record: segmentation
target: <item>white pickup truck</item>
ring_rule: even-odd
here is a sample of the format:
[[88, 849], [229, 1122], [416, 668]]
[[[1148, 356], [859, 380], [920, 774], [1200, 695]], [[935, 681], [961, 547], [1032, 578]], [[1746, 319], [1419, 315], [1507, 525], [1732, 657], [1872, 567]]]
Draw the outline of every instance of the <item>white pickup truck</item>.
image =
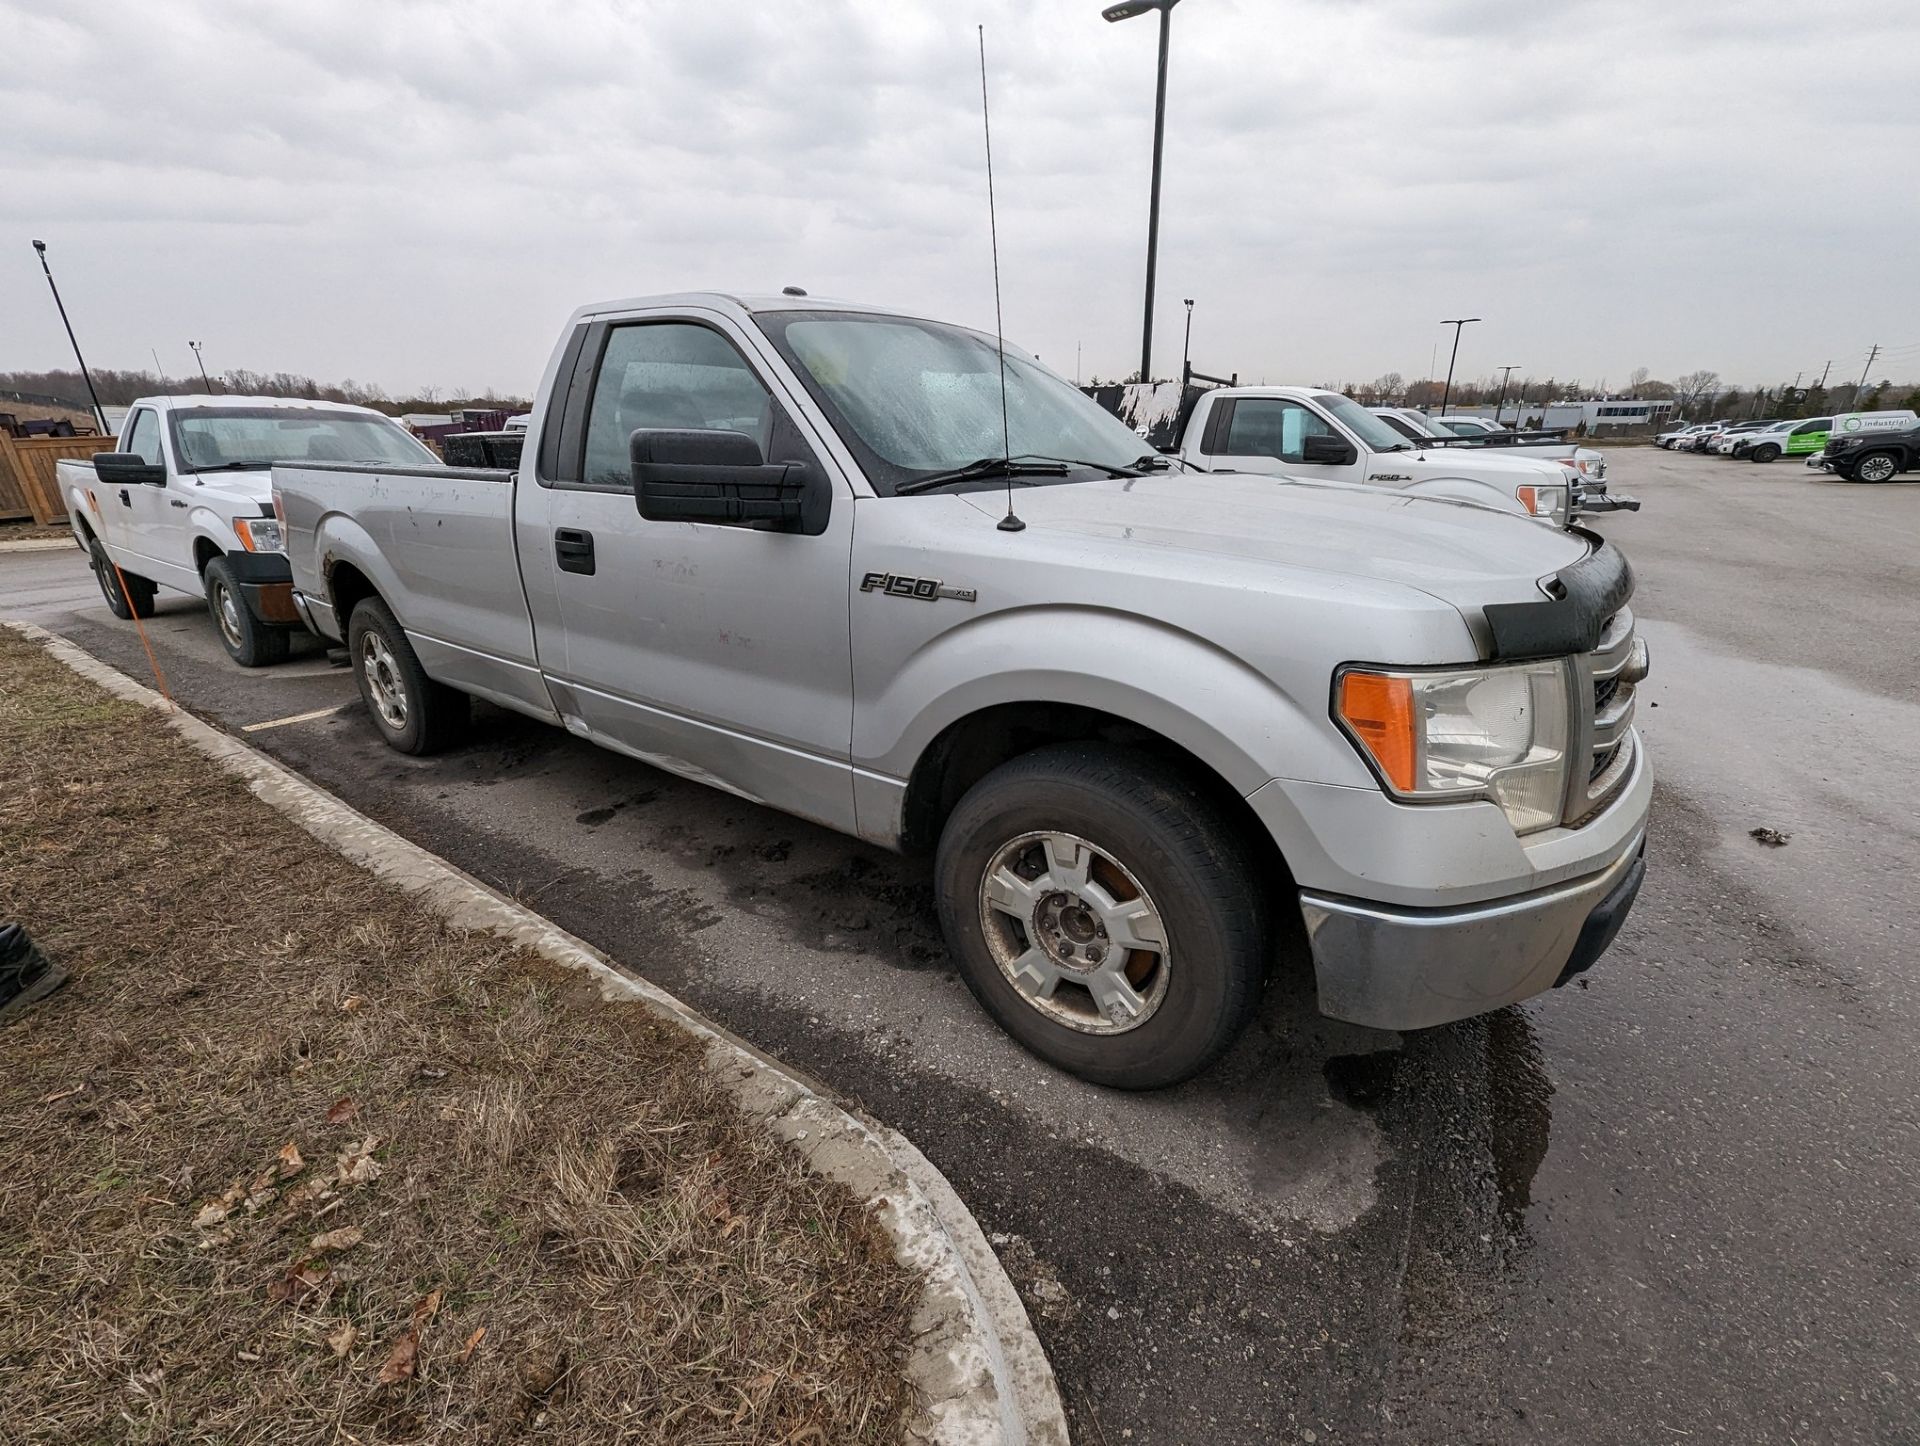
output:
[[205, 598], [224, 648], [237, 663], [250, 667], [281, 661], [302, 621], [292, 605], [291, 578], [270, 500], [269, 468], [275, 462], [305, 458], [419, 465], [437, 459], [392, 419], [366, 408], [319, 401], [259, 397], [188, 395], [140, 398], [122, 422], [121, 452], [96, 454], [90, 462], [59, 462], [58, 479], [76, 541], [87, 552], [107, 606], [121, 619], [150, 617], [159, 586]]
[[[1188, 418], [1176, 455], [1196, 468], [1213, 472], [1235, 471], [1365, 484], [1517, 511], [1562, 526], [1572, 519], [1577, 490], [1586, 495], [1577, 475], [1559, 462], [1424, 437], [1410, 437], [1353, 399], [1324, 389], [1300, 386], [1220, 387], [1201, 394]], [[1613, 510], [1598, 500], [1589, 510]]]
[[1372, 487], [1203, 471], [1162, 455], [1037, 360], [961, 327], [843, 303], [700, 293], [611, 302], [576, 311], [545, 369], [519, 471], [281, 464], [273, 473], [299, 608], [319, 633], [346, 643], [373, 724], [392, 747], [421, 754], [457, 741], [476, 696], [665, 769], [891, 848], [933, 853], [935, 898], [952, 953], [975, 996], [1018, 1041], [1054, 1064], [1110, 1086], [1156, 1088], [1192, 1075], [1223, 1051], [1253, 1012], [1270, 965], [1312, 966], [1325, 1013], [1387, 1029], [1432, 1026], [1537, 994], [1593, 964], [1623, 920], [1641, 883], [1652, 776], [1631, 720], [1647, 654], [1635, 637], [1626, 559], [1605, 539], [1468, 502]]

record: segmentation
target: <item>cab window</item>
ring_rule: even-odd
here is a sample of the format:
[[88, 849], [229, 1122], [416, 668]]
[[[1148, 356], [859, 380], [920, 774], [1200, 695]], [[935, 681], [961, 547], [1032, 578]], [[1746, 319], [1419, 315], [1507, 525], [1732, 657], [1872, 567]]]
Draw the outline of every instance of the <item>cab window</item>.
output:
[[1832, 423], [1830, 419], [1813, 419], [1802, 423], [1794, 428], [1793, 435], [1801, 435], [1810, 433], [1830, 431]]
[[1327, 421], [1296, 401], [1270, 398], [1240, 398], [1235, 401], [1222, 450], [1222, 455], [1265, 456], [1296, 463], [1302, 460], [1304, 439], [1311, 435], [1338, 435]]
[[770, 394], [734, 347], [716, 331], [695, 323], [657, 322], [618, 326], [609, 332], [586, 417], [583, 481], [588, 487], [630, 488], [629, 436], [637, 429], [737, 430], [755, 439], [764, 455], [769, 454], [775, 409]]
[[139, 456], [143, 462], [156, 465], [162, 462], [160, 436], [155, 414], [149, 409], [142, 408], [134, 413], [127, 428], [120, 450]]

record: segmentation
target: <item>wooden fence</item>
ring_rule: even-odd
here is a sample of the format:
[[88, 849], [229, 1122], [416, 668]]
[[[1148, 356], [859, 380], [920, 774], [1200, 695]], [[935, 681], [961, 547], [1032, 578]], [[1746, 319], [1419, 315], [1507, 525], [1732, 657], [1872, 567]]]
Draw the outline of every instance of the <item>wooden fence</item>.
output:
[[17, 439], [0, 432], [0, 522], [30, 518], [37, 523], [54, 524], [65, 520], [67, 510], [57, 482], [56, 463], [61, 460], [86, 460], [98, 452], [115, 450], [117, 439], [96, 437], [40, 437]]

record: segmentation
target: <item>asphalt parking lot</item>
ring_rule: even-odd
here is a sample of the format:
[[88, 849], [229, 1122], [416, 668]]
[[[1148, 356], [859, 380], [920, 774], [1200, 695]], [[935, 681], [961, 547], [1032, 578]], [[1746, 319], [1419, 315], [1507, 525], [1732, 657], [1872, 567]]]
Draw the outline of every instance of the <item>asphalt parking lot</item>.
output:
[[[1597, 524], [1626, 547], [1641, 581], [1635, 606], [1654, 658], [1639, 717], [1659, 777], [1647, 890], [1611, 953], [1577, 986], [1484, 1019], [1404, 1038], [1321, 1021], [1298, 981], [1276, 985], [1260, 1021], [1219, 1069], [1180, 1089], [1146, 1097], [1108, 1093], [1040, 1067], [994, 1030], [945, 962], [923, 868], [482, 706], [472, 746], [424, 761], [384, 750], [365, 721], [350, 675], [309, 644], [284, 667], [245, 673], [225, 661], [200, 603], [166, 593], [150, 633], [173, 695], [402, 832], [501, 887], [908, 1132], [969, 1202], [1024, 1290], [1083, 1442], [1910, 1440], [1920, 1412], [1919, 890], [1920, 482], [1841, 484], [1787, 461], [1765, 466], [1635, 448], [1614, 451], [1612, 483], [1646, 505]], [[134, 630], [106, 613], [79, 551], [0, 554], [0, 614], [40, 622], [141, 679], [149, 670]]]

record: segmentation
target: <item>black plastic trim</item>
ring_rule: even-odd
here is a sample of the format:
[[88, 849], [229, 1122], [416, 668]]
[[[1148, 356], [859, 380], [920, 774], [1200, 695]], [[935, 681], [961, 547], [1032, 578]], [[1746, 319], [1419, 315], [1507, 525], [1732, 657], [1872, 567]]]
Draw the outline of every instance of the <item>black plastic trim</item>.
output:
[[1600, 535], [1572, 525], [1566, 530], [1593, 543], [1593, 552], [1554, 575], [1546, 597], [1537, 602], [1488, 604], [1484, 610], [1492, 645], [1489, 661], [1514, 661], [1589, 653], [1599, 645], [1606, 622], [1634, 595], [1634, 574], [1624, 554]]
[[230, 550], [224, 556], [237, 582], [243, 585], [259, 584], [291, 583], [292, 575], [289, 557], [283, 553], [259, 553], [242, 550]]

